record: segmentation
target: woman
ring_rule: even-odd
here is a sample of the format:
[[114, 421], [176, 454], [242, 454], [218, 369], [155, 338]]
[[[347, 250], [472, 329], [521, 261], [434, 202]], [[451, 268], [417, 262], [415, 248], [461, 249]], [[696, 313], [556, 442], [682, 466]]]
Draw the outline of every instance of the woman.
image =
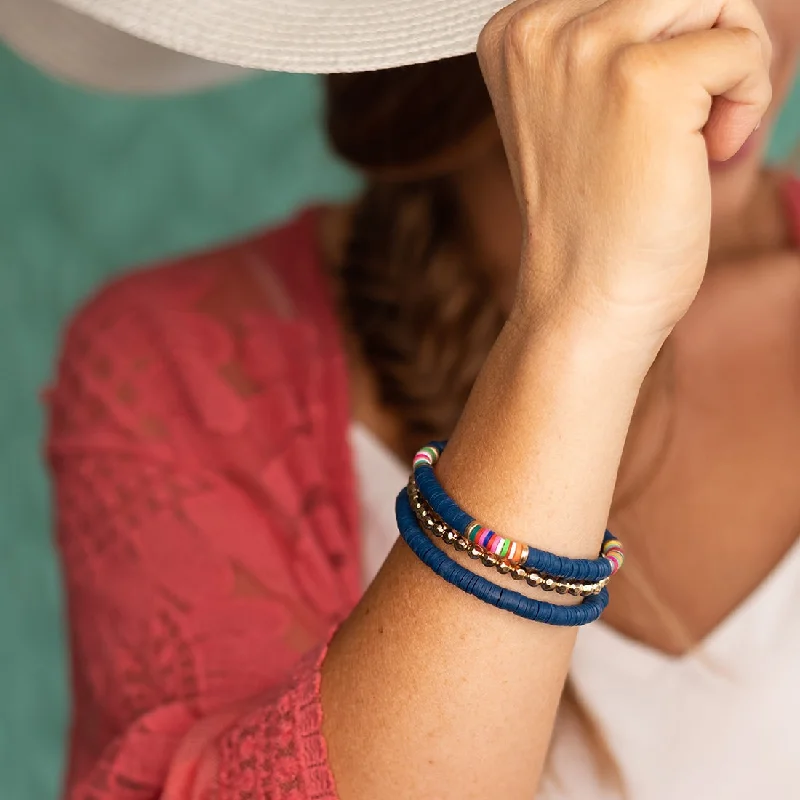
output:
[[[488, 22], [474, 58], [328, 80], [329, 126], [334, 147], [367, 173], [369, 187], [357, 208], [315, 208], [252, 240], [136, 273], [105, 289], [78, 314], [68, 332], [51, 403], [50, 452], [68, 591], [75, 700], [68, 798], [370, 798], [637, 798], [789, 796], [797, 778], [797, 744], [789, 723], [800, 708], [793, 677], [800, 666], [800, 631], [796, 617], [800, 480], [797, 303], [800, 298], [800, 182], [760, 163], [769, 131], [794, 75], [800, 44], [800, 7], [778, 0], [658, 0], [546, 0], [510, 5]], [[527, 622], [464, 595], [426, 569], [397, 536], [391, 507], [415, 449], [432, 437], [451, 437], [435, 472], [451, 496], [487, 525], [566, 557], [593, 557], [606, 524], [625, 541], [629, 557], [603, 621], [574, 636], [572, 629]], [[486, 569], [461, 555], [453, 557], [478, 574]]]

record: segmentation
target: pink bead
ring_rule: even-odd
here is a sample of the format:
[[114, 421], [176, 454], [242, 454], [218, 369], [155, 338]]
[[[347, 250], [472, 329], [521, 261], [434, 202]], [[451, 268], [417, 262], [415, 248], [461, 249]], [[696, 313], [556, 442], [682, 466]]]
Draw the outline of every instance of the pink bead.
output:
[[475, 542], [480, 546], [486, 548], [491, 537], [492, 533], [490, 529], [485, 528], [481, 528], [475, 538]]

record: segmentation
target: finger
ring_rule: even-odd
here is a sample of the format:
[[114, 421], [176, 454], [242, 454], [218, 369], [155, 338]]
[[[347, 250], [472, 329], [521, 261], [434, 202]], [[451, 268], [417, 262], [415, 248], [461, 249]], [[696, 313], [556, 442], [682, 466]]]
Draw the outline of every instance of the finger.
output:
[[566, 23], [573, 19], [590, 12], [599, 6], [605, 4], [609, 0], [518, 0], [500, 9], [487, 24], [503, 28], [510, 22], [512, 18], [529, 9], [535, 8], [536, 15], [549, 27], [557, 27]]
[[501, 8], [485, 25], [480, 35], [477, 49], [479, 59], [482, 65], [491, 66], [492, 62], [503, 50], [504, 41], [514, 26], [526, 26], [543, 36], [554, 33], [573, 20], [590, 12], [609, 0], [519, 0]]
[[757, 34], [762, 45], [765, 63], [771, 64], [773, 48], [764, 20], [752, 0], [714, 0], [703, 2], [696, 0], [608, 0], [586, 16], [585, 22], [602, 26], [614, 35], [618, 44], [662, 40], [699, 30], [715, 28], [749, 28]]
[[716, 160], [724, 160], [735, 154], [754, 130], [767, 111], [772, 97], [772, 87], [768, 68], [763, 61], [759, 38], [752, 30], [744, 28], [714, 28], [685, 34], [671, 39], [632, 48], [643, 63], [663, 65], [669, 81], [683, 80], [688, 88], [699, 85], [705, 92], [704, 98], [690, 92], [681, 92], [676, 96], [697, 97], [696, 115], [693, 123], [698, 131], [704, 130], [710, 155]]

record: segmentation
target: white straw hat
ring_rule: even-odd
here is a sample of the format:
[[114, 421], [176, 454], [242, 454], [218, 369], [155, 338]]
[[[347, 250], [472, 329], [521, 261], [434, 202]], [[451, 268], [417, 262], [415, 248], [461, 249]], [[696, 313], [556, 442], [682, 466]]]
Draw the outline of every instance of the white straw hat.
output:
[[0, 0], [0, 38], [29, 60], [65, 78], [97, 87], [132, 91], [163, 91], [193, 88], [239, 77], [243, 72], [234, 68], [320, 73], [363, 71], [431, 61], [474, 51], [481, 28], [508, 0]]
[[184, 55], [123, 33], [51, 0], [0, 0], [0, 42], [4, 42], [19, 55], [59, 78], [91, 88], [114, 91], [145, 93], [194, 90], [227, 82], [249, 74], [246, 70]]

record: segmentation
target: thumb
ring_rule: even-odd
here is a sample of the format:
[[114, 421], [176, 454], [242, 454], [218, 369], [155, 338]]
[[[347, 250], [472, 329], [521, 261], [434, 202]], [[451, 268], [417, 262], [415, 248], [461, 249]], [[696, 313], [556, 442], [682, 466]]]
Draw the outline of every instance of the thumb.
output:
[[723, 161], [727, 160], [736, 154], [761, 125], [760, 117], [754, 124], [753, 108], [732, 101], [722, 96], [714, 97], [709, 120], [703, 130], [710, 158], [716, 161]]

